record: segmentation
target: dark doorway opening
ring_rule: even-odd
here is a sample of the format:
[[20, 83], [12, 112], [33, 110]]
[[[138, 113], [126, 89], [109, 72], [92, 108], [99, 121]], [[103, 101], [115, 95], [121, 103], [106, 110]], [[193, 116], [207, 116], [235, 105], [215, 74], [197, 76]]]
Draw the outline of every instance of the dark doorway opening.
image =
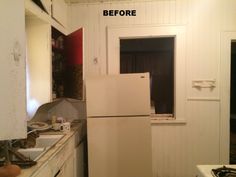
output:
[[231, 72], [230, 89], [230, 164], [236, 164], [236, 42], [231, 42]]
[[160, 38], [122, 39], [120, 41], [120, 73], [136, 73], [149, 72], [151, 82], [150, 86], [151, 94], [151, 101], [152, 109], [154, 114], [165, 114], [169, 115], [174, 116], [174, 57], [174, 49], [175, 37], [162, 37]]

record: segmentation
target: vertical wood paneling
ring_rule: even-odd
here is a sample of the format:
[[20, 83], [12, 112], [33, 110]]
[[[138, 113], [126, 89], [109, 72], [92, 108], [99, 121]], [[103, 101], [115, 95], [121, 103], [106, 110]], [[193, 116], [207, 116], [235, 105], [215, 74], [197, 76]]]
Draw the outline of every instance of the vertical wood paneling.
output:
[[103, 7], [99, 6], [98, 8], [99, 10], [98, 14], [99, 18], [98, 21], [99, 19], [99, 26], [97, 27], [99, 31], [98, 31], [100, 35], [99, 34], [99, 39], [98, 39], [99, 41], [97, 49], [98, 47], [98, 56], [100, 56], [100, 58], [98, 58], [98, 64], [97, 64], [98, 66], [99, 74], [102, 74], [101, 68], [102, 63], [106, 63], [106, 57], [105, 52], [106, 54], [106, 49], [104, 47], [106, 43], [105, 43], [106, 41], [102, 39], [106, 39], [105, 32], [103, 31], [107, 29], [104, 29], [104, 18], [100, 18], [102, 17]]
[[[187, 51], [191, 51], [188, 56], [191, 60], [187, 61], [192, 64], [190, 64], [188, 69], [189, 69], [191, 75], [191, 79], [217, 79], [218, 75], [219, 52], [219, 37], [220, 31], [219, 26], [220, 22], [219, 18], [220, 13], [218, 4], [210, 1], [198, 1], [192, 0], [190, 4], [191, 8], [191, 13], [189, 19], [188, 41], [188, 45]], [[204, 91], [196, 89], [189, 89], [190, 95], [199, 96], [203, 96], [218, 97], [219, 93], [219, 87], [217, 87], [213, 90], [205, 89]]]
[[[217, 0], [163, 0], [161, 1], [145, 1], [143, 2], [137, 1], [117, 3], [105, 3], [72, 5], [69, 10], [71, 18], [71, 29], [74, 30], [78, 27], [83, 26], [85, 30], [85, 64], [86, 62], [85, 74], [105, 74], [107, 70], [107, 47], [106, 26], [139, 25], [185, 25], [187, 30], [186, 35], [187, 42], [186, 53], [187, 71], [186, 76], [187, 90], [186, 97], [198, 97], [219, 98], [219, 84], [220, 32], [224, 30], [236, 30], [235, 12], [236, 0], [230, 0], [225, 1]], [[195, 166], [198, 164], [214, 164], [219, 163], [219, 135], [220, 105], [217, 99], [214, 101], [187, 101], [187, 107], [186, 124], [153, 124], [152, 129], [153, 157], [153, 177], [186, 177], [195, 176]], [[138, 12], [136, 17], [105, 17], [101, 14], [103, 9], [134, 9]], [[214, 90], [205, 89], [199, 90], [193, 88], [191, 84], [193, 79], [214, 79], [215, 77], [217, 86]], [[93, 62], [94, 57], [98, 58], [99, 63], [95, 65]]]
[[153, 138], [152, 140], [153, 144], [153, 166], [155, 177], [159, 177], [163, 176], [167, 177], [178, 176], [184, 176], [183, 173], [186, 168], [184, 168], [184, 167], [187, 162], [186, 156], [185, 155], [187, 146], [186, 145], [186, 126], [185, 124], [173, 125], [175, 124], [169, 125], [159, 124], [157, 125], [153, 125], [152, 127]]
[[161, 3], [157, 3], [157, 12], [158, 10], [157, 17], [157, 22], [158, 24], [162, 24], [164, 20], [163, 21], [164, 17], [163, 9], [164, 11], [163, 6], [163, 2], [159, 2]]
[[171, 12], [169, 10], [171, 9], [169, 8], [171, 3], [167, 1], [163, 1], [163, 15], [161, 16], [164, 16], [163, 21], [164, 24], [169, 24], [170, 22], [170, 18]]
[[187, 142], [188, 149], [187, 147], [188, 153], [187, 159], [188, 165], [187, 172], [188, 176], [193, 174], [195, 168], [192, 164], [218, 164], [219, 162], [219, 117], [219, 102], [213, 102], [193, 101], [194, 102], [189, 102], [188, 107], [188, 122], [187, 131], [188, 133], [187, 138], [188, 144]]
[[225, 3], [221, 2], [221, 6], [222, 12], [221, 27], [222, 31], [234, 31], [236, 30], [236, 26], [235, 21], [236, 17], [235, 2], [236, 4], [235, 0], [227, 0], [227, 3]]
[[[190, 0], [176, 0], [175, 7], [175, 12], [176, 16], [175, 17], [176, 23], [182, 24], [186, 24], [188, 21], [189, 16], [191, 16], [191, 14], [190, 13], [192, 12], [190, 11], [189, 10], [189, 1], [192, 1]], [[189, 14], [188, 12], [189, 12], [190, 12]]]
[[169, 9], [170, 14], [170, 18], [168, 19], [170, 19], [169, 23], [172, 24], [176, 24], [176, 3], [177, 2], [174, 1], [170, 2]]
[[153, 14], [147, 12], [149, 11], [153, 8], [150, 7], [152, 7], [152, 3], [151, 2], [147, 2], [146, 1], [144, 10], [145, 12], [145, 23], [150, 24], [154, 23], [152, 21], [152, 16]]
[[152, 11], [151, 20], [152, 18], [151, 23], [151, 24], [155, 24], [156, 23], [157, 9], [156, 4], [150, 3], [151, 5], [150, 11]]
[[92, 59], [90, 64], [93, 69], [93, 73], [98, 74], [96, 73], [100, 73], [100, 62], [96, 64], [94, 60], [99, 56], [99, 52], [100, 48], [99, 49], [100, 43], [99, 45], [101, 38], [100, 40], [100, 35], [98, 35], [96, 34], [100, 32], [99, 28], [100, 24], [100, 16], [99, 5], [95, 5], [90, 8], [90, 10], [91, 14], [90, 19], [94, 19], [94, 23], [92, 23], [92, 29], [93, 27], [92, 34], [93, 32], [93, 37], [90, 39], [91, 43], [90, 45], [93, 50], [90, 54], [91, 54], [90, 58]]
[[137, 14], [138, 24], [145, 24], [145, 19], [146, 15], [144, 9], [143, 8], [145, 7], [144, 4], [138, 3], [139, 2], [136, 3], [137, 11], [136, 9], [138, 16]]
[[216, 127], [219, 127], [219, 102], [213, 102], [211, 105], [207, 102], [198, 101], [194, 102], [189, 102], [188, 107], [188, 119], [186, 124], [158, 124], [152, 126], [152, 130], [153, 154], [153, 163], [154, 177], [186, 177], [195, 175], [195, 164], [212, 164], [219, 163], [219, 158], [218, 154], [219, 150], [219, 129]]

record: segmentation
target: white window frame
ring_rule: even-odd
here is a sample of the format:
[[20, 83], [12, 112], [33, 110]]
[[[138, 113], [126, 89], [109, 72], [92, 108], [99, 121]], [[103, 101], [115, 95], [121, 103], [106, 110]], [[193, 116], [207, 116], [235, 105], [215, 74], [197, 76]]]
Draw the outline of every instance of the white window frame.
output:
[[137, 26], [117, 26], [107, 27], [107, 74], [120, 74], [120, 39], [148, 38], [169, 37], [175, 37], [175, 42], [174, 75], [174, 117], [156, 116], [151, 117], [153, 123], [159, 123], [160, 121], [166, 123], [169, 122], [185, 123], [186, 97], [186, 31], [185, 26], [145, 26], [141, 25]]

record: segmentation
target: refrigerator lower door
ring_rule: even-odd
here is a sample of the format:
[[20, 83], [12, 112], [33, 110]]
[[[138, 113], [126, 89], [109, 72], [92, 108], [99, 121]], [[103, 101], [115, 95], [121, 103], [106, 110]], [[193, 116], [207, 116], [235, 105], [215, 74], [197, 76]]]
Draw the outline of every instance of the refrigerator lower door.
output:
[[152, 152], [151, 143], [151, 132], [150, 119], [147, 117], [119, 117], [115, 118], [87, 118], [88, 138], [88, 155], [89, 177], [152, 177], [152, 163], [151, 150]]

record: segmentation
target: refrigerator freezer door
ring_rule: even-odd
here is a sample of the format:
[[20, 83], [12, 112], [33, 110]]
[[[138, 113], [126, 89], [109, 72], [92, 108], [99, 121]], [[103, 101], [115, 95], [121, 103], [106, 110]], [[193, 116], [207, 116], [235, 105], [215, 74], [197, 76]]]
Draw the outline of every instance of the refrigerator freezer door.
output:
[[152, 177], [152, 165], [151, 150], [152, 152], [151, 143], [151, 130], [150, 119], [147, 117], [117, 117], [115, 118], [91, 118], [87, 120], [88, 132], [88, 153], [89, 173], [89, 177]]
[[145, 115], [150, 115], [150, 88], [149, 73], [143, 73], [141, 74], [127, 74], [113, 75], [99, 76], [91, 77], [86, 80], [86, 91], [87, 113], [88, 117], [113, 116], [122, 116]]

